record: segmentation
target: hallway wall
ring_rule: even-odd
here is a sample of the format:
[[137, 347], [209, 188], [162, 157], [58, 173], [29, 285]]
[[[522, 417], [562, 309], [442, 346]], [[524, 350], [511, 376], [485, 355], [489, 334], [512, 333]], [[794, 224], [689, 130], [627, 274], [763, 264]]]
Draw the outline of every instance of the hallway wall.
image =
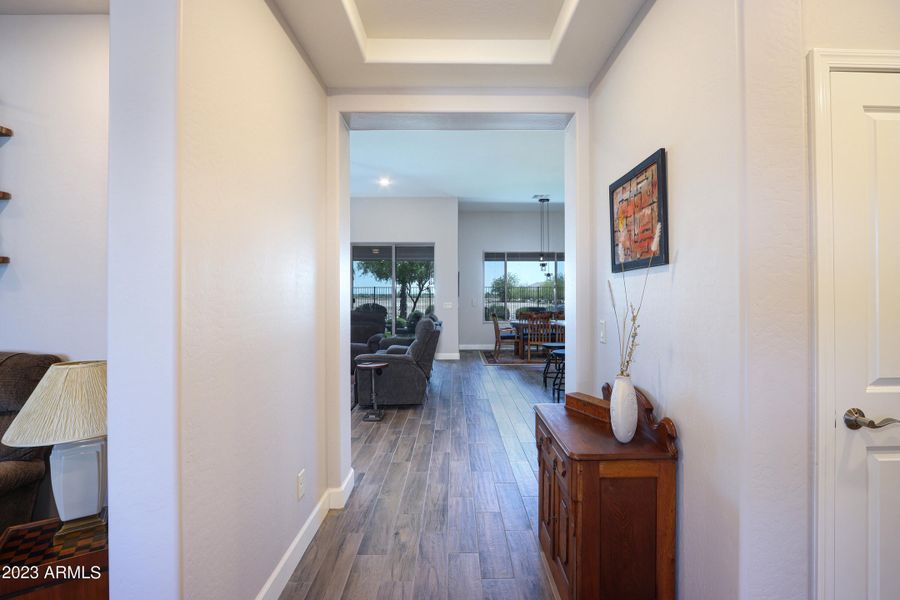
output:
[[0, 265], [0, 350], [57, 354], [70, 360], [106, 358], [107, 162], [109, 19], [104, 15], [1, 15], [0, 20], [0, 124], [15, 131], [13, 137], [0, 139], [0, 190], [12, 193], [12, 200], [0, 200], [0, 255], [11, 257], [10, 265]]
[[[110, 372], [109, 376], [111, 596], [116, 598], [149, 599], [188, 598], [247, 599], [264, 591], [276, 598], [303, 548], [331, 504], [327, 493], [325, 367], [314, 341], [324, 337], [317, 307], [323, 304], [322, 282], [326, 99], [324, 91], [267, 5], [256, 0], [161, 0], [151, 3], [113, 3], [111, 10], [110, 221]], [[298, 472], [305, 470], [305, 496], [298, 500]]]
[[900, 46], [900, 3], [895, 0], [860, 0], [853, 2], [842, 0], [803, 0], [802, 5], [803, 32], [805, 49], [820, 48], [843, 49], [874, 49], [897, 50]]
[[[322, 339], [320, 312], [320, 208], [325, 192], [325, 94], [264, 2], [249, 0], [222, 3], [216, 0], [193, 0], [183, 3], [181, 128], [179, 139], [181, 178], [181, 421], [183, 592], [186, 598], [248, 599], [257, 595], [326, 490], [324, 366], [314, 341]], [[305, 497], [297, 499], [297, 473], [305, 469]]]
[[[735, 3], [704, 0], [657, 0], [591, 96], [591, 156], [594, 179], [598, 319], [606, 319], [607, 344], [597, 344], [598, 364], [594, 392], [599, 394], [601, 383], [614, 381], [618, 366], [618, 339], [607, 286], [610, 274], [608, 186], [661, 146], [667, 148], [670, 265], [653, 268], [647, 286], [633, 376], [636, 385], [648, 392], [660, 415], [674, 418], [680, 439], [677, 558], [679, 597], [701, 599], [738, 598], [740, 472], [736, 469], [734, 444], [740, 433], [740, 351], [739, 238], [740, 170], [739, 57], [734, 39]], [[643, 284], [643, 269], [625, 275], [632, 296]], [[621, 316], [624, 303], [621, 275], [612, 279]]]

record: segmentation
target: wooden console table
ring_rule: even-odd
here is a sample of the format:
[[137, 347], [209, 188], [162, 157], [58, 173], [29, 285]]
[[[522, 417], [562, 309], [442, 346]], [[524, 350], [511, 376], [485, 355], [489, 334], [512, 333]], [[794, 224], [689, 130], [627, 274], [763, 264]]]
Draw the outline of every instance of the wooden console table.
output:
[[609, 420], [609, 400], [611, 389], [608, 384], [603, 387], [603, 399], [578, 393], [566, 395], [566, 404], [535, 404], [539, 473], [539, 537], [542, 552], [561, 598], [573, 600], [675, 600], [675, 574], [676, 430], [671, 420], [654, 421], [651, 402], [638, 390], [639, 418], [637, 431], [631, 443], [622, 445], [613, 436]]

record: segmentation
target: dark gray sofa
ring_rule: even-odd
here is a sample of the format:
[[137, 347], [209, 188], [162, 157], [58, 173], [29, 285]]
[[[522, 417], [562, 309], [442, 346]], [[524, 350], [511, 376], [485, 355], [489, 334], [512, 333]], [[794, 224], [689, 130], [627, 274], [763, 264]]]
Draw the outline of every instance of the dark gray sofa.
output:
[[[423, 403], [428, 381], [430, 377], [441, 330], [432, 319], [423, 319], [417, 324], [415, 338], [408, 346], [394, 345], [371, 354], [362, 354], [355, 357], [355, 364], [375, 361], [388, 363], [389, 367], [375, 380], [378, 406], [414, 405]], [[371, 371], [361, 370], [357, 372], [356, 386], [358, 403], [362, 406], [370, 406], [369, 395], [372, 375]]]
[[[11, 526], [31, 521], [40, 484], [47, 470], [46, 462], [50, 447], [13, 448], [0, 444], [0, 532]], [[4, 434], [50, 366], [61, 361], [58, 356], [21, 353], [0, 353], [0, 436]]]

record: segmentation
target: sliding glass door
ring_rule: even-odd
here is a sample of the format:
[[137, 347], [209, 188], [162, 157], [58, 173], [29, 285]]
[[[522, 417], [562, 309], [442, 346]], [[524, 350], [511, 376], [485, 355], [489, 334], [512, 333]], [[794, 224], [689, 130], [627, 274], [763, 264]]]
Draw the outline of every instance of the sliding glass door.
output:
[[416, 323], [421, 316], [433, 309], [434, 295], [434, 245], [381, 244], [377, 245], [352, 245], [352, 306], [354, 310], [379, 310], [383, 308], [387, 315], [387, 330], [393, 334], [412, 334]]

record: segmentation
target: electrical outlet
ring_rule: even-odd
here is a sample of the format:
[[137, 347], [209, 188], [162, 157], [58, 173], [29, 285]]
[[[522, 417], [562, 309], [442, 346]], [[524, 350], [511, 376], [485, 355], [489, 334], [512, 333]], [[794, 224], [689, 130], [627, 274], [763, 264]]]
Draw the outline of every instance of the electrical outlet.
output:
[[599, 342], [603, 344], [607, 344], [607, 339], [606, 320], [599, 320]]
[[305, 494], [304, 484], [305, 476], [305, 469], [299, 472], [297, 476], [297, 498], [298, 500], [302, 499]]

